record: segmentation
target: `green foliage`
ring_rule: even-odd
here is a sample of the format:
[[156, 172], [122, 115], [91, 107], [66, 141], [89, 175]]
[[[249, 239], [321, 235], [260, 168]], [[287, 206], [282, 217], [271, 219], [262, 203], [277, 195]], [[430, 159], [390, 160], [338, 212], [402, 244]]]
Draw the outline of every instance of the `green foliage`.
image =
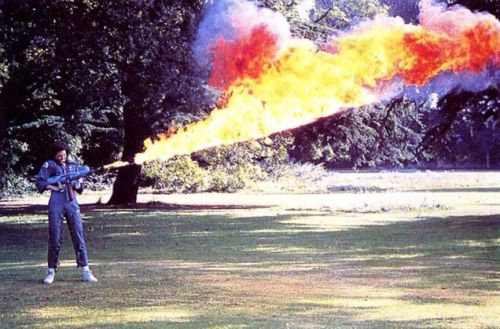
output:
[[[0, 198], [9, 196], [20, 195], [34, 191], [34, 185], [27, 179], [28, 175], [21, 175], [13, 169], [14, 165], [19, 161], [19, 155], [27, 151], [28, 147], [26, 144], [21, 141], [15, 140], [4, 140], [0, 145]], [[28, 171], [31, 167], [25, 167], [24, 170]]]
[[480, 1], [474, 0], [444, 0], [445, 3], [450, 6], [453, 5], [459, 5], [464, 6], [468, 8], [473, 11], [481, 11], [485, 12], [486, 11], [494, 15], [498, 18], [500, 18], [500, 8], [497, 0], [484, 0]]
[[168, 161], [154, 161], [144, 165], [142, 171], [143, 181], [143, 185], [148, 186], [168, 192], [182, 193], [189, 192], [197, 192], [202, 190], [206, 184], [206, 179], [204, 171], [201, 167], [188, 156], [180, 156]]
[[262, 156], [262, 149], [259, 142], [249, 142], [236, 145], [216, 147], [194, 155], [198, 162], [202, 164], [209, 176], [209, 184], [206, 190], [217, 192], [233, 192], [246, 187], [253, 181], [258, 180], [263, 178], [265, 174], [258, 162], [257, 158]]
[[[191, 57], [191, 45], [204, 1], [158, 1], [136, 0], [96, 1], [65, 1], [5, 0], [0, 3], [0, 190], [33, 175], [48, 156], [47, 147], [56, 139], [67, 139], [73, 150], [73, 156], [92, 166], [99, 166], [121, 157], [129, 160], [142, 149], [144, 139], [173, 126], [196, 120], [213, 104], [214, 94], [205, 87], [203, 75]], [[438, 113], [433, 120], [426, 119], [425, 109], [414, 103], [403, 101], [346, 112], [297, 130], [293, 134], [279, 134], [263, 141], [238, 144], [195, 154], [183, 174], [180, 165], [169, 172], [161, 164], [152, 179], [156, 182], [172, 180], [176, 184], [161, 187], [175, 191], [207, 190], [222, 191], [243, 188], [254, 181], [271, 177], [281, 171], [280, 166], [287, 163], [290, 149], [295, 159], [342, 167], [405, 166], [429, 159], [451, 163], [497, 165], [498, 113], [484, 116], [483, 111], [492, 113], [492, 107], [497, 106], [494, 95], [485, 100], [476, 97], [476, 103], [458, 102], [452, 111], [454, 116]], [[302, 2], [259, 0], [258, 4], [283, 13], [290, 23], [293, 35], [319, 41], [327, 40], [337, 29], [347, 29], [362, 20], [387, 11], [387, 7], [374, 0], [317, 0], [306, 18], [298, 12]], [[459, 3], [475, 10], [485, 10], [499, 16], [494, 1], [449, 0], [447, 4]], [[190, 175], [203, 176], [203, 181], [190, 186], [187, 179], [179, 179]], [[435, 137], [422, 140], [422, 135], [427, 129]]]
[[423, 140], [421, 149], [431, 154], [431, 165], [441, 167], [453, 166], [490, 169], [500, 167], [500, 156], [498, 151], [500, 147], [500, 100], [497, 89], [493, 87], [480, 93], [463, 92], [451, 94], [441, 100], [440, 104], [440, 111], [436, 113], [429, 125], [428, 132]]
[[[299, 37], [304, 37], [311, 40], [326, 41], [332, 37], [336, 30], [349, 28], [364, 19], [371, 18], [378, 14], [383, 14], [387, 13], [388, 9], [387, 5], [380, 4], [378, 0], [349, 0], [345, 1], [329, 0], [319, 0], [315, 2], [311, 8], [306, 8], [304, 16], [304, 9], [300, 8], [303, 4], [302, 1], [283, 1], [259, 0], [258, 3], [272, 10], [282, 13], [290, 24], [292, 34]], [[300, 12], [303, 12], [301, 16]]]
[[388, 9], [387, 5], [381, 5], [378, 0], [345, 0], [341, 1], [327, 0], [318, 1], [319, 4], [314, 8], [311, 14], [312, 20], [316, 23], [320, 23], [336, 29], [345, 29], [354, 25], [365, 19], [372, 18], [376, 15], [381, 14], [386, 14]]
[[26, 178], [15, 174], [8, 175], [2, 175], [2, 187], [0, 190], [0, 199], [8, 197], [19, 196], [35, 193], [36, 191], [33, 182]]
[[388, 167], [401, 167], [418, 161], [415, 155], [425, 133], [425, 128], [422, 121], [422, 114], [425, 109], [417, 104], [403, 99], [398, 99], [385, 106], [381, 105], [369, 106], [344, 112], [295, 131], [296, 139], [295, 146], [291, 153], [295, 159], [317, 163], [323, 163], [330, 167], [353, 168]]
[[0, 145], [18, 142], [26, 146], [25, 152], [14, 147], [8, 157], [0, 159], [2, 166], [1, 177], [11, 171], [33, 174], [45, 159], [47, 147], [56, 139], [66, 139], [73, 145], [74, 155], [84, 158], [89, 165], [98, 166], [139, 151], [145, 138], [167, 128], [173, 118], [205, 106], [211, 101], [211, 95], [203, 87], [190, 58], [190, 44], [194, 31], [195, 13], [201, 9], [201, 1], [184, 2], [180, 1], [136, 1], [126, 0], [107, 2], [87, 1], [83, 2], [59, 1], [8, 0], [1, 3], [0, 39]]
[[87, 159], [90, 164], [97, 165], [107, 162], [121, 146], [116, 141], [119, 135], [120, 95], [111, 91], [117, 88], [109, 87], [114, 83], [111, 74], [114, 68], [110, 65], [102, 65], [94, 60], [98, 53], [97, 40], [102, 33], [91, 26], [95, 16], [95, 3], [83, 2], [67, 2], [11, 1], [3, 1], [1, 8], [3, 20], [0, 25], [3, 54], [0, 63], [1, 72], [0, 109], [0, 143], [21, 143], [26, 146], [24, 150], [15, 149], [9, 154], [11, 159], [0, 159], [5, 166], [5, 170], [13, 170], [24, 175], [33, 174], [47, 157], [47, 148], [56, 139], [66, 139], [72, 148], [74, 157], [82, 152], [100, 145], [93, 139], [105, 130], [104, 140], [113, 141], [112, 152], [102, 152], [96, 157]]
[[289, 147], [293, 140], [289, 133], [281, 134], [259, 141], [246, 142], [235, 145], [217, 147], [187, 156], [177, 157], [168, 161], [155, 161], [145, 164], [142, 171], [142, 185], [152, 187], [167, 192], [181, 193], [192, 192], [234, 192], [251, 186], [255, 182], [261, 181], [279, 175], [282, 171], [282, 167], [288, 163], [287, 147]]

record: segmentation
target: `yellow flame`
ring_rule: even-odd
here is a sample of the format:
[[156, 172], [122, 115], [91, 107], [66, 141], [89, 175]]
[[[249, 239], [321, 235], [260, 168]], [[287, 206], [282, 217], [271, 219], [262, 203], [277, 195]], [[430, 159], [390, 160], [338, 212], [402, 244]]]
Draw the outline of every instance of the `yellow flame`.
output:
[[[215, 108], [207, 119], [187, 126], [170, 136], [159, 134], [159, 140], [153, 141], [149, 139], [144, 142], [146, 152], [135, 155], [135, 162], [139, 164], [156, 159], [167, 160], [174, 156], [187, 154], [214, 146], [261, 138], [278, 131], [282, 131], [303, 125], [322, 117], [331, 115], [345, 108], [365, 105], [377, 101], [377, 96], [369, 89], [376, 85], [376, 79], [392, 74], [394, 69], [385, 59], [391, 57], [398, 49], [392, 43], [397, 44], [395, 34], [403, 35], [403, 29], [395, 29], [385, 34], [374, 28], [358, 36], [358, 40], [343, 37], [336, 46], [339, 51], [334, 54], [319, 50], [315, 44], [307, 40], [293, 40], [278, 56], [277, 64], [272, 66], [256, 80], [245, 79], [230, 87], [227, 93], [229, 97], [223, 109]], [[365, 44], [361, 50], [356, 44]], [[373, 49], [366, 49], [369, 44]]]
[[132, 164], [129, 162], [119, 160], [114, 162], [113, 162], [109, 164], [103, 166], [104, 169], [111, 169], [123, 167]]
[[[399, 75], [406, 83], [423, 84], [434, 75], [447, 69], [460, 70], [469, 67], [462, 62], [470, 61], [470, 52], [456, 51], [456, 45], [462, 40], [454, 41], [450, 35], [424, 29], [418, 26], [380, 20], [356, 32], [336, 39], [329, 45], [332, 51], [322, 51], [309, 40], [292, 40], [277, 56], [276, 62], [268, 67], [256, 78], [242, 78], [231, 85], [225, 92], [227, 101], [223, 108], [215, 108], [207, 119], [186, 126], [173, 134], [158, 135], [158, 140], [145, 140], [145, 152], [136, 155], [134, 161], [139, 164], [156, 159], [165, 160], [211, 147], [255, 139], [310, 123], [320, 118], [334, 114], [346, 108], [363, 106], [380, 100], [380, 82], [387, 81]], [[477, 67], [485, 64], [494, 48], [490, 47], [483, 51]], [[497, 29], [492, 39], [498, 44], [499, 34]], [[468, 38], [474, 42], [479, 38]], [[441, 51], [439, 46], [447, 47]]]

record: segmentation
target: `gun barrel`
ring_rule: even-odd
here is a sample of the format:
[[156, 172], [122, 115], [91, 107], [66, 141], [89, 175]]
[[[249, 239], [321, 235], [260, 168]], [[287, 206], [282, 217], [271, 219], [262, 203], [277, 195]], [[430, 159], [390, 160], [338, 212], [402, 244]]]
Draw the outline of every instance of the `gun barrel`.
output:
[[97, 170], [93, 169], [92, 169], [87, 166], [79, 166], [76, 171], [70, 172], [69, 173], [51, 177], [48, 178], [47, 181], [50, 184], [64, 183], [68, 181], [72, 181], [80, 179], [92, 174]]

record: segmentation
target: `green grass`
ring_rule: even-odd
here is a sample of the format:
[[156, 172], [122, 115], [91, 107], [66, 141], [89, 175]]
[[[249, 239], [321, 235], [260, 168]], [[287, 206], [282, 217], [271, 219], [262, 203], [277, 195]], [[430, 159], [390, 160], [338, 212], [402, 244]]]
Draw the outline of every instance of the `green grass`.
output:
[[67, 228], [61, 256], [61, 267], [52, 286], [42, 285], [47, 243], [46, 215], [44, 207], [4, 207], [0, 211], [0, 328], [354, 328], [492, 328], [500, 326], [498, 285], [499, 279], [499, 237], [500, 215], [466, 216], [434, 216], [418, 218], [411, 214], [397, 211], [381, 213], [342, 213], [314, 211], [286, 211], [271, 209], [173, 209], [163, 208], [111, 209], [83, 206], [82, 211], [91, 266], [99, 281], [95, 284], [80, 283]]

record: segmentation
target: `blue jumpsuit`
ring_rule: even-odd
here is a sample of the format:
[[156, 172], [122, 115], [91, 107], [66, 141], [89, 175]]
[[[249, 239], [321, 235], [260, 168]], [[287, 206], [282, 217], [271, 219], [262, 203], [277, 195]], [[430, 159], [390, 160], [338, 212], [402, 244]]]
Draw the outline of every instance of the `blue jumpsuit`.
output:
[[[47, 259], [49, 268], [57, 268], [59, 252], [61, 247], [63, 236], [63, 217], [65, 217], [71, 237], [78, 267], [83, 267], [88, 265], [87, 253], [80, 214], [80, 210], [76, 198], [69, 200], [68, 194], [65, 188], [59, 192], [51, 191], [48, 208], [49, 226], [48, 253]], [[78, 163], [68, 160], [65, 165], [59, 164], [53, 160], [49, 160], [43, 165], [38, 174], [36, 185], [38, 191], [42, 194], [48, 184], [46, 180], [50, 177], [55, 176], [74, 171]], [[77, 192], [81, 193], [83, 189], [83, 185]]]

